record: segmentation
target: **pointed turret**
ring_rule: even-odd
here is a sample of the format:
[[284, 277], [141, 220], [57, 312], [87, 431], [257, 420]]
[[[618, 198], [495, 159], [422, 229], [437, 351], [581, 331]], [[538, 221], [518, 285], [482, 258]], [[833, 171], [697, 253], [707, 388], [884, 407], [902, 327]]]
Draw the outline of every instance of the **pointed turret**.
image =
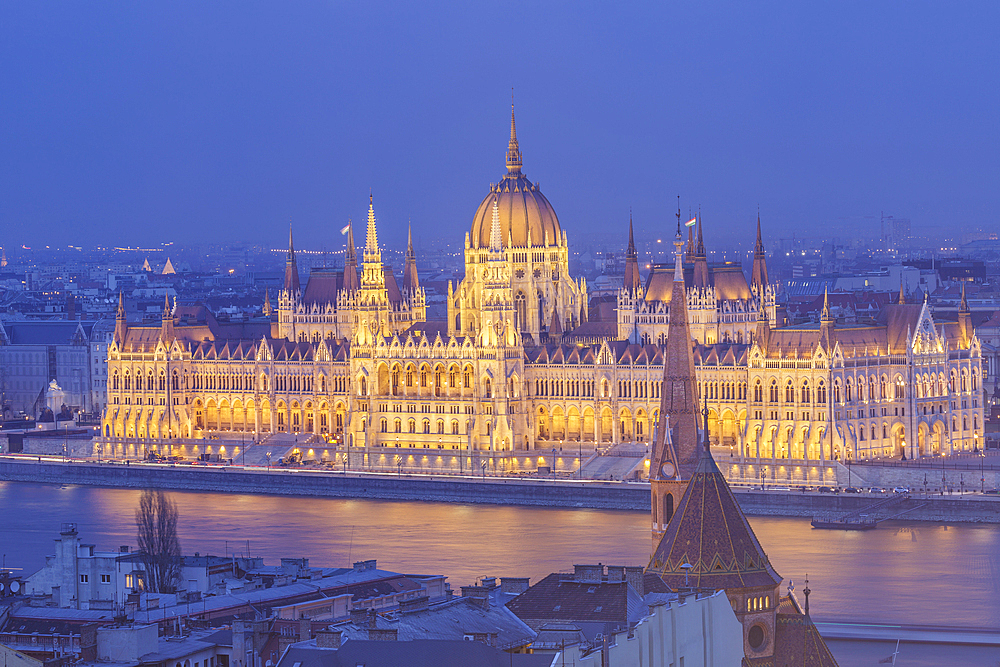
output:
[[419, 290], [419, 284], [412, 238], [412, 232], [408, 225], [408, 240], [405, 258], [405, 265], [403, 279], [403, 289], [407, 291], [411, 296], [417, 294]]
[[114, 338], [120, 349], [125, 343], [127, 332], [127, 320], [123, 292], [119, 291], [119, 301], [116, 314], [116, 320]]
[[522, 166], [522, 157], [520, 152], [516, 135], [516, 130], [513, 99], [513, 91], [512, 93], [510, 136], [509, 144], [506, 156], [506, 163], [509, 174], [519, 174]]
[[971, 314], [966, 295], [966, 284], [963, 280], [961, 288], [961, 296], [958, 311], [958, 325], [961, 341], [962, 349], [969, 349], [974, 333]]
[[358, 273], [357, 256], [353, 233], [353, 223], [349, 218], [348, 227], [347, 254], [346, 255], [342, 290], [346, 292], [351, 293], [359, 289], [360, 283]]
[[289, 247], [286, 259], [286, 265], [283, 289], [291, 296], [300, 292], [300, 284], [293, 242], [292, 229], [290, 224], [289, 231]]
[[754, 340], [766, 356], [770, 330], [770, 320], [765, 309], [761, 303], [757, 313], [757, 320], [754, 335]]
[[365, 251], [364, 250], [365, 262], [369, 261], [369, 257], [379, 252], [379, 248], [375, 217], [373, 207], [373, 197], [370, 193], [370, 201], [368, 215]]
[[498, 196], [494, 194], [494, 200], [492, 210], [492, 216], [490, 240], [489, 249], [494, 252], [498, 252], [502, 250], [502, 235], [501, 224], [499, 218], [499, 213]]
[[631, 293], [635, 293], [638, 289], [640, 285], [640, 275], [637, 257], [637, 253], [634, 241], [632, 216], [630, 211], [629, 230], [629, 237], [628, 246], [626, 254], [626, 260], [624, 282], [624, 288]]
[[707, 255], [703, 239], [703, 222], [699, 213], [697, 224], [697, 239], [694, 256], [694, 263], [693, 286], [700, 288], [705, 288], [710, 286], [710, 282], [707, 259]]
[[766, 262], [766, 256], [762, 240], [760, 220], [759, 212], [758, 211], [756, 239], [751, 277], [751, 286], [755, 289], [761, 292], [768, 286], [769, 280]]
[[165, 291], [164, 308], [162, 313], [161, 326], [161, 338], [165, 343], [169, 343], [174, 338], [173, 323], [173, 315], [168, 295]]
[[830, 312], [829, 301], [828, 287], [826, 287], [824, 293], [824, 302], [820, 317], [820, 341], [824, 348], [829, 353], [833, 348], [833, 331], [836, 321]]
[[675, 244], [675, 268], [668, 314], [669, 324], [666, 345], [663, 351], [664, 371], [659, 417], [650, 458], [650, 475], [653, 515], [653, 539], [655, 547], [673, 514], [675, 502], [681, 495], [697, 464], [698, 439], [697, 420], [698, 399], [691, 336], [688, 319], [682, 260], [683, 243], [679, 223]]
[[265, 294], [263, 308], [263, 315], [269, 318], [272, 313], [272, 308], [271, 303], [269, 299], [269, 293], [266, 289]]
[[899, 305], [906, 305], [904, 282], [904, 280], [901, 274], [900, 281], [900, 286], [898, 300]]
[[694, 232], [693, 226], [688, 226], [688, 238], [685, 253], [684, 261], [688, 263], [693, 263], [695, 255]]

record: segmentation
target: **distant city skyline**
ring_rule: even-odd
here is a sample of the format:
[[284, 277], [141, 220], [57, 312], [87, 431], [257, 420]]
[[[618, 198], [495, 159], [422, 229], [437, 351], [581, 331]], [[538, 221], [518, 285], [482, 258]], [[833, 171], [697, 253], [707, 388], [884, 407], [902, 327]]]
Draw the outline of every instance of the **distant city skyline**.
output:
[[141, 244], [242, 241], [280, 247], [291, 221], [301, 247], [336, 249], [345, 220], [363, 221], [371, 189], [384, 239], [401, 238], [411, 220], [416, 236], [461, 237], [490, 184], [502, 177], [512, 85], [525, 172], [549, 197], [574, 247], [593, 234], [625, 229], [631, 208], [640, 237], [670, 229], [679, 193], [683, 211], [702, 209], [708, 246], [748, 245], [759, 206], [766, 237], [856, 235], [884, 213], [911, 219], [915, 236], [928, 229], [947, 239], [998, 226], [1000, 203], [995, 185], [1000, 159], [998, 64], [992, 50], [1000, 8], [992, 3], [908, 4], [904, 13], [890, 3], [801, 6], [792, 3], [722, 9], [695, 6], [596, 8], [512, 5], [500, 10], [422, 5], [418, 8], [321, 4], [248, 8], [235, 2], [162, 6], [63, 5], [56, 10], [13, 4], [0, 9], [6, 103], [0, 114], [5, 130], [0, 147], [0, 216], [5, 244]]

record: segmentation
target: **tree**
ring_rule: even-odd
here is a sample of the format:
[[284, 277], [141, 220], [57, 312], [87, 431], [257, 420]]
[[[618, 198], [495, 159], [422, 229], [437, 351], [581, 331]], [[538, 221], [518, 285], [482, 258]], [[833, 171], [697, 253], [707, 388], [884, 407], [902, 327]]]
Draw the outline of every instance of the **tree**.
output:
[[178, 513], [175, 503], [169, 500], [162, 490], [145, 489], [142, 494], [135, 514], [138, 546], [145, 569], [145, 587], [148, 592], [173, 592], [180, 577], [181, 565], [181, 552], [177, 529]]

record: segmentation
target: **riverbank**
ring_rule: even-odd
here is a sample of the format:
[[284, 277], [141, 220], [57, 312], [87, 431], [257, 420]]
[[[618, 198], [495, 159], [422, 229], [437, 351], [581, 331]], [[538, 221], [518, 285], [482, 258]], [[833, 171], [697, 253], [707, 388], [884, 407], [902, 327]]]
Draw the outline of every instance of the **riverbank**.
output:
[[[0, 480], [120, 488], [158, 488], [173, 490], [329, 498], [361, 498], [381, 500], [414, 501], [636, 511], [645, 512], [649, 507], [649, 483], [633, 482], [493, 477], [413, 475], [382, 473], [317, 471], [302, 469], [277, 469], [165, 464], [142, 464], [104, 463], [4, 457], [0, 459]], [[808, 517], [858, 511], [880, 499], [872, 496], [735, 489], [735, 494], [745, 513], [752, 516]], [[1000, 524], [1000, 498], [968, 494], [963, 496], [913, 497], [892, 510], [897, 518], [910, 521], [989, 523]]]

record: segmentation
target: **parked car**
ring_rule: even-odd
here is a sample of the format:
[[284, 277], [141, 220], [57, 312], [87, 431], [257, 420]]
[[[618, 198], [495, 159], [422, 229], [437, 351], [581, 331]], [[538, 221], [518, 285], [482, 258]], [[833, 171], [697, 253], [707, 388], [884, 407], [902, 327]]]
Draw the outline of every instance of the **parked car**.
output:
[[882, 494], [886, 493], [886, 489], [884, 488], [876, 487], [872, 487], [867, 491], [870, 493], [874, 494], [879, 493], [877, 494]]
[[855, 487], [847, 487], [843, 489], [844, 493], [848, 493], [857, 494], [862, 493], [862, 489]]
[[826, 486], [821, 486], [817, 489], [819, 493], [836, 493], [837, 491], [833, 488]]
[[993, 489], [989, 489], [984, 491], [984, 494], [993, 495], [1000, 495], [1000, 489], [994, 488]]
[[910, 493], [910, 488], [906, 487], [899, 486], [892, 489], [892, 492], [897, 494], [901, 494]]

